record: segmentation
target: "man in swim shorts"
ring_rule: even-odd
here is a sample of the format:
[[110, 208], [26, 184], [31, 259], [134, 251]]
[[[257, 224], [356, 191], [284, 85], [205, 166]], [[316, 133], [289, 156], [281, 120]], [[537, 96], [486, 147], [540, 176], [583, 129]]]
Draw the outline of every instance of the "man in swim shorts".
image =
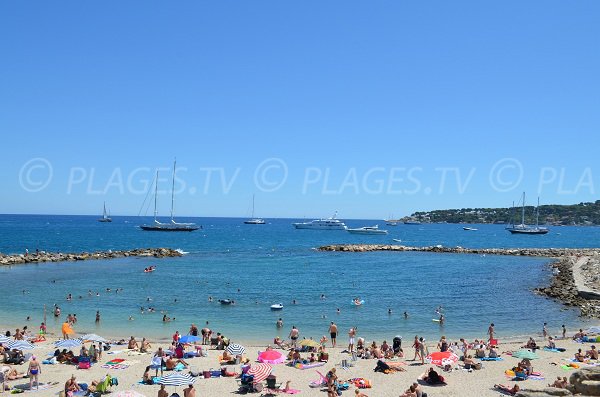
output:
[[354, 351], [355, 337], [356, 331], [355, 327], [351, 327], [348, 333], [349, 339], [348, 351], [351, 353], [355, 352]]
[[334, 349], [336, 346], [336, 339], [338, 331], [336, 324], [332, 321], [329, 327], [329, 330], [332, 346]]

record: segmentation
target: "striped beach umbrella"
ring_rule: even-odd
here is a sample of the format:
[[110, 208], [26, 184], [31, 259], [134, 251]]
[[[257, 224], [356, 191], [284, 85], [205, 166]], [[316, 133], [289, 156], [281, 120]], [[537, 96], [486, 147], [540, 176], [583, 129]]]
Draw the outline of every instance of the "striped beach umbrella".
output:
[[83, 343], [82, 339], [77, 338], [79, 339], [70, 339], [60, 340], [54, 343], [55, 347], [60, 348], [73, 348], [81, 346]]
[[102, 342], [105, 343], [109, 341], [106, 339], [96, 334], [90, 333], [92, 334], [87, 334], [82, 336], [80, 339], [84, 341]]
[[272, 370], [271, 365], [264, 363], [253, 364], [248, 371], [248, 375], [253, 375], [254, 379], [252, 382], [257, 383], [264, 381], [270, 374]]
[[177, 372], [165, 376], [160, 379], [159, 384], [169, 386], [182, 386], [192, 384], [195, 382], [195, 378], [188, 374], [184, 374]]
[[26, 350], [34, 349], [35, 347], [34, 345], [27, 341], [19, 340], [15, 340], [17, 341], [12, 341], [7, 344], [7, 348], [9, 349]]
[[3, 335], [0, 335], [0, 344], [1, 342], [4, 346], [12, 341], [12, 339]]
[[244, 354], [246, 350], [245, 347], [239, 344], [233, 343], [231, 343], [227, 348], [227, 352], [235, 356], [240, 356]]

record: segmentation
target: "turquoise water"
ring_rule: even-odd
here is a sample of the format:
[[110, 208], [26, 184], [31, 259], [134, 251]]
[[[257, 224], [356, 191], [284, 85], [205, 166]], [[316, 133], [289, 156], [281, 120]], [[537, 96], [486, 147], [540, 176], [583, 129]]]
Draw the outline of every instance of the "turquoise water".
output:
[[[544, 321], [557, 332], [563, 322], [571, 329], [582, 324], [575, 310], [567, 310], [560, 304], [533, 294], [532, 289], [547, 282], [550, 276], [547, 259], [446, 254], [381, 252], [367, 253], [317, 252], [313, 247], [335, 243], [391, 243], [395, 237], [408, 245], [436, 245], [474, 247], [593, 247], [600, 239], [600, 228], [560, 227], [545, 236], [513, 236], [498, 225], [480, 225], [478, 232], [465, 232], [460, 225], [401, 225], [389, 228], [389, 236], [361, 236], [335, 231], [294, 230], [290, 220], [272, 220], [266, 225], [244, 225], [241, 219], [222, 218], [188, 219], [203, 224], [203, 229], [192, 233], [154, 233], [139, 230], [140, 218], [115, 217], [112, 224], [97, 223], [96, 217], [74, 216], [31, 216], [1, 215], [0, 220], [0, 251], [7, 253], [41, 250], [68, 252], [162, 246], [181, 249], [189, 253], [180, 258], [126, 258], [108, 261], [92, 261], [27, 265], [0, 268], [4, 288], [11, 284], [12, 294], [5, 293], [0, 301], [1, 326], [24, 326], [26, 316], [32, 316], [30, 328], [37, 326], [42, 317], [44, 304], [50, 309], [55, 302], [62, 308], [63, 318], [47, 317], [51, 331], [57, 331], [66, 313], [76, 313], [79, 320], [76, 331], [106, 335], [166, 337], [176, 330], [186, 333], [191, 322], [202, 325], [209, 320], [211, 328], [236, 338], [263, 343], [276, 335], [284, 337], [295, 324], [304, 336], [319, 337], [326, 333], [330, 321], [336, 321], [344, 336], [346, 328], [357, 326], [361, 335], [371, 339], [390, 338], [397, 334], [407, 337], [417, 334], [432, 338], [445, 334], [456, 336], [483, 337], [490, 322], [495, 322], [498, 336], [522, 335], [540, 331]], [[431, 321], [439, 304], [443, 306], [447, 321], [443, 327]], [[177, 319], [173, 323], [162, 324], [160, 310]], [[215, 301], [224, 298], [235, 299], [236, 306], [223, 306]], [[271, 312], [269, 305], [281, 302], [286, 306], [282, 312]], [[346, 221], [349, 226], [371, 225], [378, 221]], [[362, 307], [354, 307], [350, 301], [357, 295], [366, 301]], [[157, 308], [154, 314], [140, 314], [140, 306]], [[103, 319], [98, 326], [94, 324], [95, 310], [100, 310]], [[157, 272], [145, 275], [143, 268], [156, 264]], [[278, 331], [274, 323], [281, 316], [285, 327]], [[69, 302], [65, 299], [69, 292], [75, 298]], [[401, 315], [405, 311], [410, 314], [407, 320]]]

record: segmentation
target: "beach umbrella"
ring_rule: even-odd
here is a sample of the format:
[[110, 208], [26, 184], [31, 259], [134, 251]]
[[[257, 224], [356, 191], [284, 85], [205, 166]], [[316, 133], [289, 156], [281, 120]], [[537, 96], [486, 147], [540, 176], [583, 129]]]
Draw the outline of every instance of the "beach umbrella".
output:
[[179, 340], [180, 343], [187, 344], [193, 343], [198, 341], [202, 340], [202, 338], [197, 336], [191, 335], [184, 335], [186, 336], [182, 336]]
[[260, 363], [256, 364], [252, 364], [250, 368], [246, 374], [254, 376], [253, 381], [254, 383], [258, 383], [264, 381], [270, 374], [272, 370], [271, 364], [264, 363]]
[[132, 390], [128, 390], [124, 391], [120, 391], [113, 395], [116, 397], [146, 397], [146, 396], [136, 391]]
[[312, 347], [319, 347], [320, 345], [317, 341], [310, 339], [303, 339], [300, 343], [301, 346]]
[[54, 343], [55, 347], [60, 348], [73, 348], [81, 346], [83, 343], [82, 339], [77, 338], [79, 339], [68, 339], [60, 340]]
[[21, 340], [17, 340], [15, 341], [9, 342], [6, 347], [11, 350], [13, 349], [22, 350], [28, 350], [33, 349], [36, 347], [34, 345], [29, 342]]
[[427, 362], [435, 365], [441, 365], [454, 364], [459, 361], [459, 357], [455, 354], [449, 351], [443, 352], [434, 352], [430, 354], [425, 358]]
[[3, 345], [7, 344], [12, 341], [12, 339], [3, 335], [0, 335], [0, 343], [4, 344]]
[[175, 372], [165, 376], [160, 379], [159, 384], [169, 386], [182, 386], [192, 384], [195, 382], [195, 378], [188, 374], [183, 374], [179, 372]]
[[538, 359], [539, 357], [537, 354], [530, 350], [526, 349], [521, 349], [513, 353], [511, 357], [525, 359]]
[[239, 344], [233, 343], [231, 343], [227, 348], [227, 352], [235, 356], [240, 356], [244, 354], [246, 350], [245, 347]]
[[285, 359], [284, 355], [279, 351], [273, 350], [267, 350], [269, 351], [260, 352], [258, 356], [258, 361], [261, 363], [277, 364], [282, 363], [286, 360]]
[[88, 341], [99, 342], [107, 343], [109, 341], [104, 338], [96, 334], [90, 333], [92, 334], [87, 334], [82, 336], [80, 339], [84, 341]]

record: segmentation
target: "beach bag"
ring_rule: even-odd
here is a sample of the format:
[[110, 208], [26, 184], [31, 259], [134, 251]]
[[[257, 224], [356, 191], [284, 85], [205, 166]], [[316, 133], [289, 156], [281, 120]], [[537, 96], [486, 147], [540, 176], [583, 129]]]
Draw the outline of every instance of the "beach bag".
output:
[[482, 369], [482, 363], [477, 363], [473, 365], [473, 369], [478, 370]]
[[215, 370], [211, 369], [210, 372], [211, 373], [211, 377], [220, 377], [221, 375], [221, 370]]
[[211, 378], [211, 372], [209, 371], [203, 371], [203, 377], [206, 379]]
[[80, 361], [78, 364], [78, 369], [89, 369], [91, 366], [90, 362], [88, 361]]

